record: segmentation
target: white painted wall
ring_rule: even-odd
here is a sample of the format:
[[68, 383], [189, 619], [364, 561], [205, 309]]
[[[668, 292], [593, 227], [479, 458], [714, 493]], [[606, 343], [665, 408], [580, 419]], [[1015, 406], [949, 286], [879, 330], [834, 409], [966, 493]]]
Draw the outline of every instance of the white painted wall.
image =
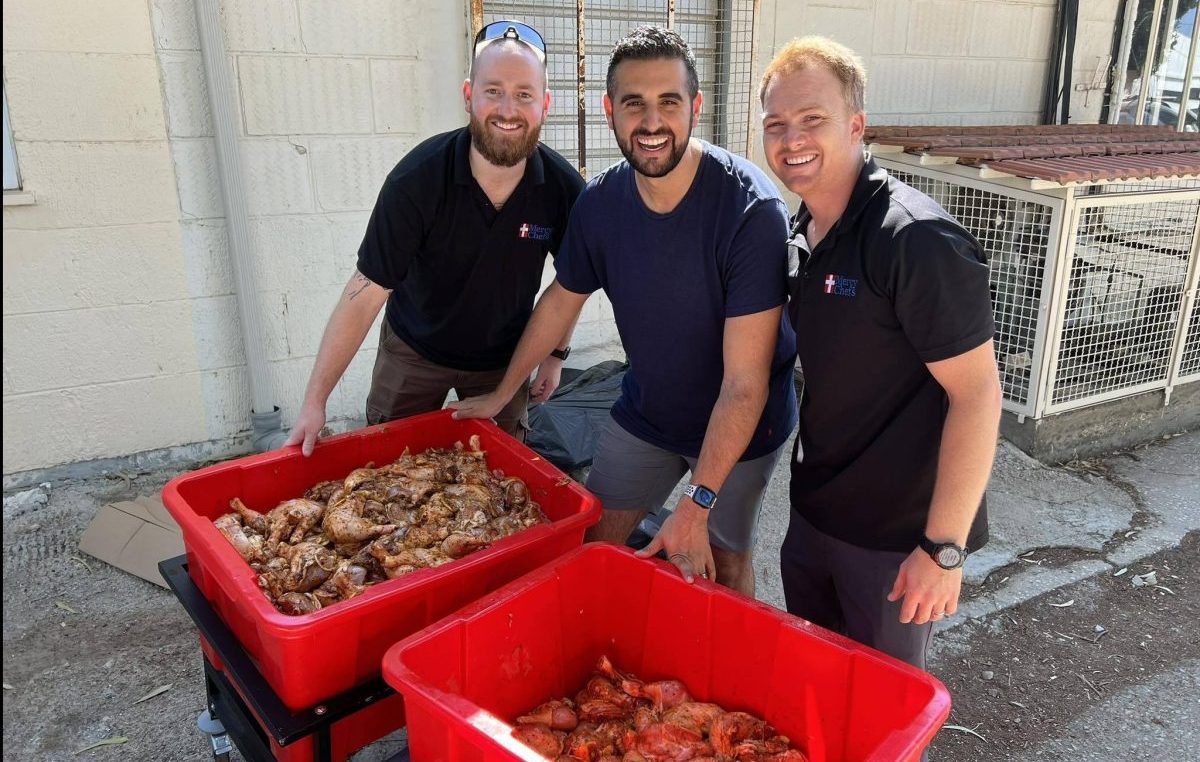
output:
[[[246, 446], [250, 403], [193, 0], [13, 0], [4, 6], [4, 69], [23, 182], [37, 203], [4, 209], [4, 475], [63, 464], [204, 443], [204, 453], [234, 452]], [[288, 427], [297, 411], [326, 320], [356, 261], [358, 244], [383, 178], [407, 150], [429, 135], [465, 124], [460, 91], [467, 67], [468, 16], [466, 0], [222, 0], [222, 19], [240, 114], [238, 124], [273, 396]], [[334, 429], [362, 416], [377, 340], [378, 322], [329, 401], [328, 416]], [[579, 349], [609, 343], [616, 334], [607, 303], [599, 296], [589, 304], [576, 335]]]
[[[97, 459], [204, 445], [206, 454], [245, 448], [250, 405], [192, 0], [11, 0], [4, 5], [4, 72], [22, 179], [35, 204], [4, 207], [3, 397], [4, 475]], [[357, 246], [380, 184], [390, 167], [421, 138], [465, 123], [458, 90], [466, 70], [467, 4], [464, 0], [222, 0], [223, 21], [240, 112], [239, 129], [274, 397], [288, 426], [297, 410], [326, 319], [355, 262]], [[757, 73], [780, 44], [798, 34], [821, 33], [843, 41], [863, 54], [869, 69], [868, 110], [871, 122], [953, 124], [1037, 121], [1052, 29], [1054, 0], [761, 0]], [[330, 401], [329, 414], [335, 429], [362, 415], [377, 334], [373, 331]], [[1083, 4], [1075, 82], [1090, 81], [1094, 55], [1106, 55], [1117, 0]], [[616, 334], [607, 300], [597, 294], [586, 307], [574, 341], [577, 350], [610, 345]]]
[[25, 191], [33, 193], [36, 204], [3, 207], [3, 473], [205, 440], [208, 436], [203, 401], [200, 343], [193, 329], [193, 305], [185, 275], [184, 245], [149, 13], [146, 0], [110, 0], [101, 4], [68, 0], [12, 0], [4, 4], [4, 69], [13, 132]]

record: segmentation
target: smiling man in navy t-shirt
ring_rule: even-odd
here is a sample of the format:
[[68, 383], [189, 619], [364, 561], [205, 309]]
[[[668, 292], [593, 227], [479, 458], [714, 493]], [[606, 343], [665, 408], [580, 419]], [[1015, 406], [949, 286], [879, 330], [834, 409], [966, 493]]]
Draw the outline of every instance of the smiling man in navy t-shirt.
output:
[[752, 547], [763, 491], [797, 418], [792, 379], [794, 334], [781, 313], [786, 300], [787, 216], [785, 204], [765, 174], [749, 162], [691, 136], [702, 105], [693, 55], [678, 33], [644, 26], [618, 42], [610, 59], [604, 108], [625, 159], [590, 181], [573, 210], [556, 264], [557, 280], [539, 302], [503, 381], [493, 394], [458, 403], [458, 417], [494, 416], [576, 318], [590, 294], [602, 288], [610, 300], [631, 367], [608, 426], [601, 435], [587, 485], [603, 501], [604, 515], [586, 539], [624, 542], [648, 511], [658, 508], [689, 469], [692, 483], [643, 556], [663, 550], [690, 582], [698, 574], [753, 596]]

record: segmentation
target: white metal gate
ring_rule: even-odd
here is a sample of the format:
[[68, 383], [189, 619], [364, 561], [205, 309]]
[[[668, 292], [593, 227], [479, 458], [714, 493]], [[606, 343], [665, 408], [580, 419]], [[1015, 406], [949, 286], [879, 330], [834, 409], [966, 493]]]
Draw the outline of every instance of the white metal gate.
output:
[[928, 163], [908, 154], [889, 154], [875, 158], [896, 177], [935, 199], [977, 237], [987, 253], [996, 328], [995, 343], [1006, 409], [1022, 416], [1041, 417], [1151, 390], [1165, 390], [1168, 398], [1175, 384], [1200, 380], [1200, 309], [1195, 308], [1200, 287], [1200, 180], [1131, 182], [1089, 185], [1060, 185], [1007, 179], [981, 180], [977, 172], [952, 164]]

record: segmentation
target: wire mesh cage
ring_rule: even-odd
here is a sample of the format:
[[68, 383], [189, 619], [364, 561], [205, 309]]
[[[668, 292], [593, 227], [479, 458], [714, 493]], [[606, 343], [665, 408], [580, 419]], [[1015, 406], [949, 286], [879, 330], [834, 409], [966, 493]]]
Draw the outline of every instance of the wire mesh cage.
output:
[[[697, 71], [704, 98], [701, 120], [693, 135], [747, 157], [751, 151], [750, 126], [756, 0], [526, 0], [474, 0], [477, 24], [508, 18], [531, 24], [543, 34], [547, 44], [547, 64], [552, 103], [541, 139], [588, 175], [601, 170], [623, 158], [607, 124], [602, 105], [609, 56], [614, 43], [638, 25], [650, 24], [674, 28], [690, 46], [697, 60]], [[582, 25], [583, 66], [579, 62], [580, 21]]]
[[1194, 309], [1198, 296], [1200, 216], [1200, 181], [1177, 179], [1075, 186], [1036, 191], [909, 162], [879, 158], [892, 175], [935, 199], [980, 241], [989, 258], [989, 275], [996, 327], [995, 344], [1006, 410], [1037, 417], [1200, 379], [1200, 310]]

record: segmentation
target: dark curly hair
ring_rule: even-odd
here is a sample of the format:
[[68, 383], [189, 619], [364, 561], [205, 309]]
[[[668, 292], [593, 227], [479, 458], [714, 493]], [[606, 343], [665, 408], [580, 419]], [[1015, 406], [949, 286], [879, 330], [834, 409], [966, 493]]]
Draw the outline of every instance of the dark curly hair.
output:
[[672, 30], [654, 26], [639, 26], [616, 43], [611, 54], [607, 70], [606, 83], [607, 92], [610, 98], [614, 98], [614, 73], [618, 64], [625, 60], [677, 59], [683, 61], [687, 69], [689, 98], [694, 98], [700, 89], [695, 58], [688, 45], [678, 33]]

